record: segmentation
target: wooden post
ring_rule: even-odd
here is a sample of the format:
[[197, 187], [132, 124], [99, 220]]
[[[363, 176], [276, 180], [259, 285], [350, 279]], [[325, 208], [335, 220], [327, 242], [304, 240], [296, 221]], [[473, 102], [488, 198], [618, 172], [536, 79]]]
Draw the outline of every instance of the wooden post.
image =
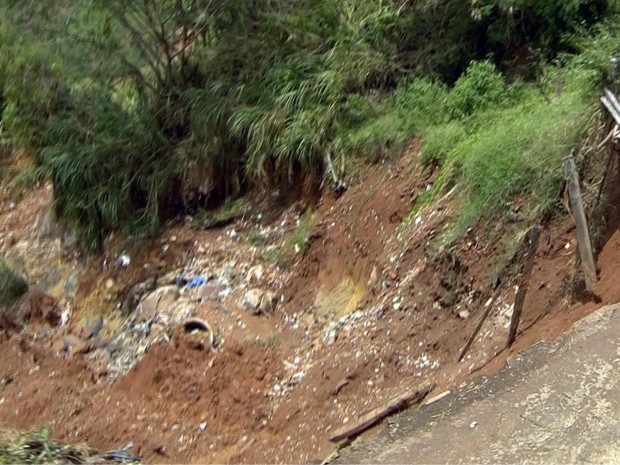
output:
[[594, 291], [597, 279], [596, 269], [588, 227], [579, 182], [579, 178], [574, 160], [572, 156], [566, 159], [563, 167], [564, 175], [566, 178], [572, 212], [575, 223], [578, 242], [578, 246], [582, 263], [586, 288], [590, 292]]

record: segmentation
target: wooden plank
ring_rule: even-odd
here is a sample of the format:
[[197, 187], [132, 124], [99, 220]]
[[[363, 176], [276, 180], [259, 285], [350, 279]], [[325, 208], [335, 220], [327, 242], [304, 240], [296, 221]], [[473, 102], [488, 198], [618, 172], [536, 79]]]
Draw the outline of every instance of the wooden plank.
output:
[[584, 206], [579, 183], [579, 178], [574, 160], [571, 155], [565, 162], [563, 167], [569, 193], [569, 197], [571, 204], [571, 209], [575, 223], [579, 250], [582, 263], [586, 288], [589, 292], [593, 292], [597, 281], [596, 269]]
[[337, 430], [330, 436], [329, 441], [336, 442], [350, 438], [359, 434], [376, 424], [390, 415], [412, 404], [421, 402], [432, 389], [434, 385], [430, 384], [417, 389], [408, 391], [391, 399], [383, 405], [371, 410], [366, 413], [361, 415], [358, 420]]
[[512, 346], [516, 339], [519, 324], [533, 268], [535, 260], [536, 252], [540, 234], [540, 227], [533, 227], [529, 233], [529, 244], [526, 261], [524, 267], [521, 277], [518, 290], [515, 299], [507, 343], [507, 347]]

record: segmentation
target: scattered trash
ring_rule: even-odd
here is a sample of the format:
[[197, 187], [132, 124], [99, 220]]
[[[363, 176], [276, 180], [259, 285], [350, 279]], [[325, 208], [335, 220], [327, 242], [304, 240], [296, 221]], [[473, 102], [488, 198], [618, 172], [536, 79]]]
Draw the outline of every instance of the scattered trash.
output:
[[335, 322], [331, 322], [327, 328], [324, 332], [322, 337], [323, 341], [327, 346], [332, 345], [336, 342], [339, 328], [339, 324]]
[[117, 266], [122, 267], [120, 268], [125, 268], [129, 266], [131, 262], [131, 258], [127, 255], [123, 254], [118, 257], [117, 262]]
[[193, 331], [206, 331], [204, 332], [212, 331], [211, 328], [207, 322], [199, 318], [192, 318], [184, 322], [183, 326], [185, 333], [189, 333]]
[[177, 279], [177, 285], [180, 287], [186, 287], [189, 289], [197, 288], [207, 283], [208, 281], [208, 277], [204, 275], [199, 275], [192, 278], [188, 278], [182, 275]]
[[203, 285], [207, 282], [208, 278], [204, 275], [200, 275], [191, 279], [187, 285], [187, 288], [191, 288], [190, 289], [199, 287]]
[[289, 384], [293, 384], [291, 385], [297, 384], [305, 377], [305, 373], [303, 372], [298, 372], [294, 374], [290, 377]]
[[128, 463], [137, 462], [142, 462], [140, 457], [129, 452], [134, 446], [134, 444], [130, 442], [118, 450], [110, 451], [98, 454], [91, 458], [95, 459], [118, 462], [130, 462]]
[[478, 422], [476, 421], [472, 421], [474, 422], [471, 422], [469, 426], [472, 430], [476, 428], [478, 424]]
[[[198, 332], [204, 332], [208, 333], [208, 347], [211, 351], [215, 351], [215, 334], [212, 328], [205, 320], [198, 318], [191, 318], [183, 323], [184, 332], [192, 334]], [[204, 348], [204, 344], [200, 349], [202, 350]]]
[[470, 317], [470, 312], [467, 310], [460, 310], [458, 313], [458, 317], [464, 320]]

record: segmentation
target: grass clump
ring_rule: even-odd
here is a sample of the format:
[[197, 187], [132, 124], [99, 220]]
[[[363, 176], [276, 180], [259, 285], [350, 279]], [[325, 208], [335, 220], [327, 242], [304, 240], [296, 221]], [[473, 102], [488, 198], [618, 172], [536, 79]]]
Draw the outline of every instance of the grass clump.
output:
[[35, 432], [20, 434], [10, 434], [4, 431], [0, 436], [0, 464], [12, 465], [15, 464], [48, 464], [85, 463], [87, 458], [88, 450], [82, 450], [62, 445], [50, 439], [49, 432], [46, 428]]
[[101, 453], [84, 445], [78, 446], [65, 445], [51, 439], [48, 428], [20, 434], [0, 427], [0, 465], [26, 464], [37, 465], [49, 464], [53, 465], [66, 464], [91, 464], [95, 463], [106, 464], [131, 463], [140, 463], [139, 457], [132, 455], [125, 449]]

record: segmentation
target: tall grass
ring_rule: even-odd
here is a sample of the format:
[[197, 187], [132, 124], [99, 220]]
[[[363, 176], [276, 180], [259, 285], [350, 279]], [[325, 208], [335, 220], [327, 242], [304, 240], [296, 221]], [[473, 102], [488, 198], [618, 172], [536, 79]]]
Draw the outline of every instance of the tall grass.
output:
[[462, 208], [458, 222], [458, 229], [462, 230], [481, 219], [502, 219], [522, 208], [521, 214], [526, 220], [533, 221], [552, 208], [557, 203], [560, 184], [562, 180], [562, 161], [580, 141], [593, 112], [590, 96], [579, 90], [571, 90], [557, 100], [549, 103], [534, 95], [527, 97], [524, 102], [509, 109], [485, 112], [478, 116], [477, 127], [472, 132], [455, 144], [447, 154], [447, 161], [456, 167], [454, 176], [458, 177], [464, 194]]
[[[562, 161], [581, 140], [596, 110], [593, 104], [597, 80], [593, 79], [590, 68], [582, 68], [574, 61], [567, 70], [562, 94], [543, 96], [537, 85], [509, 84], [489, 62], [474, 62], [450, 91], [437, 82], [415, 82], [398, 90], [384, 106], [384, 120], [393, 119], [392, 129], [383, 133], [399, 138], [421, 133], [423, 141], [421, 156], [423, 163], [438, 166], [441, 171], [435, 186], [419, 199], [426, 205], [435, 197], [458, 184], [460, 208], [450, 231], [452, 238], [474, 224], [482, 222], [484, 226], [516, 216], [527, 222], [535, 221], [557, 206], [559, 189], [562, 178]], [[548, 77], [549, 89], [555, 89], [555, 80]], [[412, 212], [417, 212], [422, 205], [417, 204]]]

